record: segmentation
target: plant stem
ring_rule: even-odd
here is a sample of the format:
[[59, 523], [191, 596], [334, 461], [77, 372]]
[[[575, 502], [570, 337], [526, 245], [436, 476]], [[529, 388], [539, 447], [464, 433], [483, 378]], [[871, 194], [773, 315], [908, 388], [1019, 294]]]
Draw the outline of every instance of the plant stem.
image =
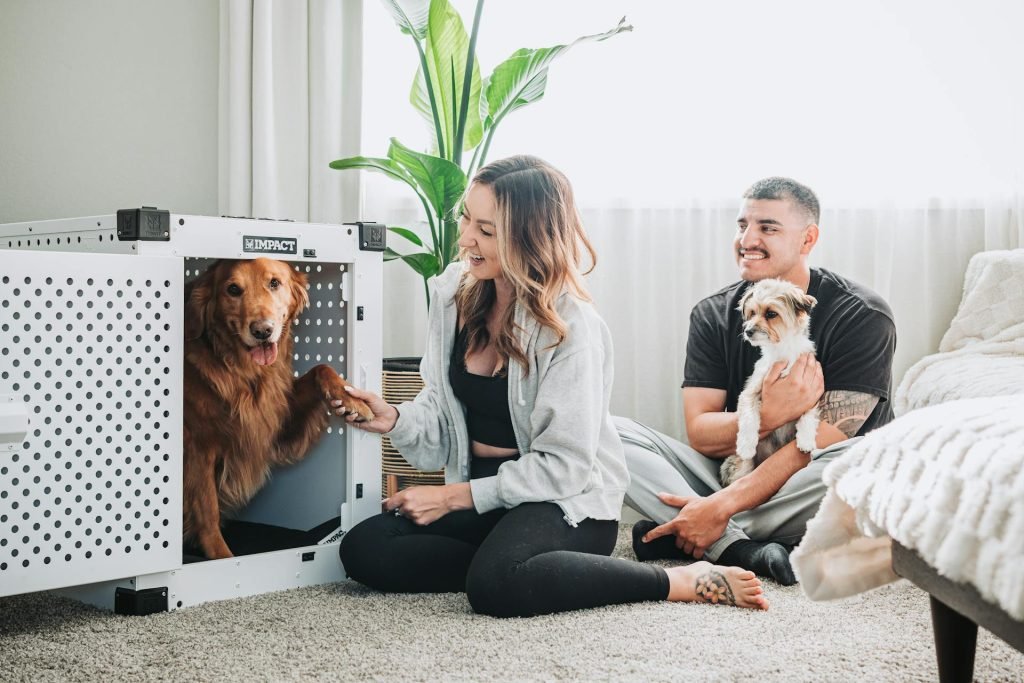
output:
[[435, 223], [431, 209], [427, 201], [420, 195], [421, 201], [423, 204], [430, 229], [433, 245], [433, 250], [435, 257], [440, 258], [440, 253], [439, 239], [440, 233]]
[[483, 146], [479, 143], [475, 149], [466, 174], [467, 182], [472, 182], [476, 169], [478, 157]]
[[433, 87], [425, 54], [418, 40], [414, 39], [420, 58], [421, 68], [424, 78], [425, 87], [427, 91], [433, 117], [437, 139], [438, 149], [440, 157], [445, 158], [445, 148], [443, 134], [438, 113]]
[[478, 0], [475, 11], [474, 19], [468, 49], [461, 101], [457, 120], [458, 124], [454, 143], [453, 158], [454, 163], [461, 167], [461, 162], [468, 109], [473, 71], [475, 63], [475, 49], [484, 0]]
[[454, 56], [450, 57], [450, 85], [453, 99], [452, 104], [452, 131], [453, 137], [450, 139], [452, 156], [449, 160], [457, 165], [461, 165], [461, 145], [456, 146], [454, 138], [456, 134], [455, 132], [459, 127], [458, 113], [455, 109], [456, 105], [454, 101], [456, 94], [456, 89], [454, 65]]
[[479, 160], [479, 165], [482, 166], [485, 164], [488, 151], [496, 128], [499, 121], [497, 119], [488, 131], [485, 141], [481, 146], [482, 151]]
[[427, 307], [428, 313], [430, 306], [430, 296], [428, 282], [428, 278], [423, 278], [424, 289]]
[[457, 238], [453, 240], [452, 238], [457, 235], [457, 223], [445, 219], [443, 214], [438, 217], [441, 222], [443, 232], [442, 243], [443, 256], [441, 260], [441, 272], [449, 265], [454, 257], [453, 251], [457, 241]]
[[425, 211], [429, 226], [434, 247], [433, 251], [436, 258], [439, 257], [440, 252], [437, 246], [438, 242], [439, 233], [435, 224], [433, 216], [429, 202], [417, 188], [413, 187], [412, 189], [420, 201]]

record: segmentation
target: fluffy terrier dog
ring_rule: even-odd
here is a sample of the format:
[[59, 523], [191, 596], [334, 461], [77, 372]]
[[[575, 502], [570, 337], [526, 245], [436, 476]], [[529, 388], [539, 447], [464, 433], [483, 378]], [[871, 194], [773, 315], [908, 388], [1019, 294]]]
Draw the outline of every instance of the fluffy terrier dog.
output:
[[814, 449], [819, 417], [817, 405], [797, 420], [780, 427], [759, 443], [761, 399], [762, 386], [765, 378], [775, 363], [782, 361], [788, 362], [780, 376], [785, 378], [799, 355], [815, 352], [814, 344], [809, 337], [809, 313], [817, 301], [792, 283], [777, 279], [765, 279], [751, 286], [742, 297], [737, 308], [743, 316], [743, 336], [753, 346], [761, 348], [761, 355], [737, 400], [738, 428], [736, 454], [725, 459], [720, 472], [722, 483], [726, 486], [749, 473], [761, 462], [796, 436], [797, 449], [808, 453]]

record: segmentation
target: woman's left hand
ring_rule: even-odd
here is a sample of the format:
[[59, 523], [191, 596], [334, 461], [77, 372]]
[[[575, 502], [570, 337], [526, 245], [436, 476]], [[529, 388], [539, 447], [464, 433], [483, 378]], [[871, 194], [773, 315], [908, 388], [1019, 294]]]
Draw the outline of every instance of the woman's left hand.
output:
[[383, 501], [385, 510], [394, 514], [406, 517], [418, 525], [428, 525], [454, 510], [469, 509], [473, 507], [471, 491], [468, 483], [437, 486], [415, 486], [401, 491]]

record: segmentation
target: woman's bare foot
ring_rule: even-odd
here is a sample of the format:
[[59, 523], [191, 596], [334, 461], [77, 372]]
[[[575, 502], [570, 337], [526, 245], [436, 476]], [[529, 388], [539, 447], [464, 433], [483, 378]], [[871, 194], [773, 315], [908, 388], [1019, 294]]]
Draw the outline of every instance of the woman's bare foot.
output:
[[763, 593], [760, 581], [753, 572], [737, 567], [729, 567], [714, 565], [704, 560], [687, 565], [665, 568], [670, 580], [669, 601], [698, 602], [731, 605], [746, 608], [767, 610], [769, 604]]

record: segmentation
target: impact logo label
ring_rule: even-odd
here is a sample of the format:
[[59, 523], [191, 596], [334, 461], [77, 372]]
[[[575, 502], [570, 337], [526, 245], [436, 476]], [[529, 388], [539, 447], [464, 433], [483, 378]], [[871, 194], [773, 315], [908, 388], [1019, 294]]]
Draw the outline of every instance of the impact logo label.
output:
[[293, 238], [268, 237], [260, 236], [249, 236], [243, 236], [243, 252], [258, 252], [282, 254], [297, 254], [297, 239]]

